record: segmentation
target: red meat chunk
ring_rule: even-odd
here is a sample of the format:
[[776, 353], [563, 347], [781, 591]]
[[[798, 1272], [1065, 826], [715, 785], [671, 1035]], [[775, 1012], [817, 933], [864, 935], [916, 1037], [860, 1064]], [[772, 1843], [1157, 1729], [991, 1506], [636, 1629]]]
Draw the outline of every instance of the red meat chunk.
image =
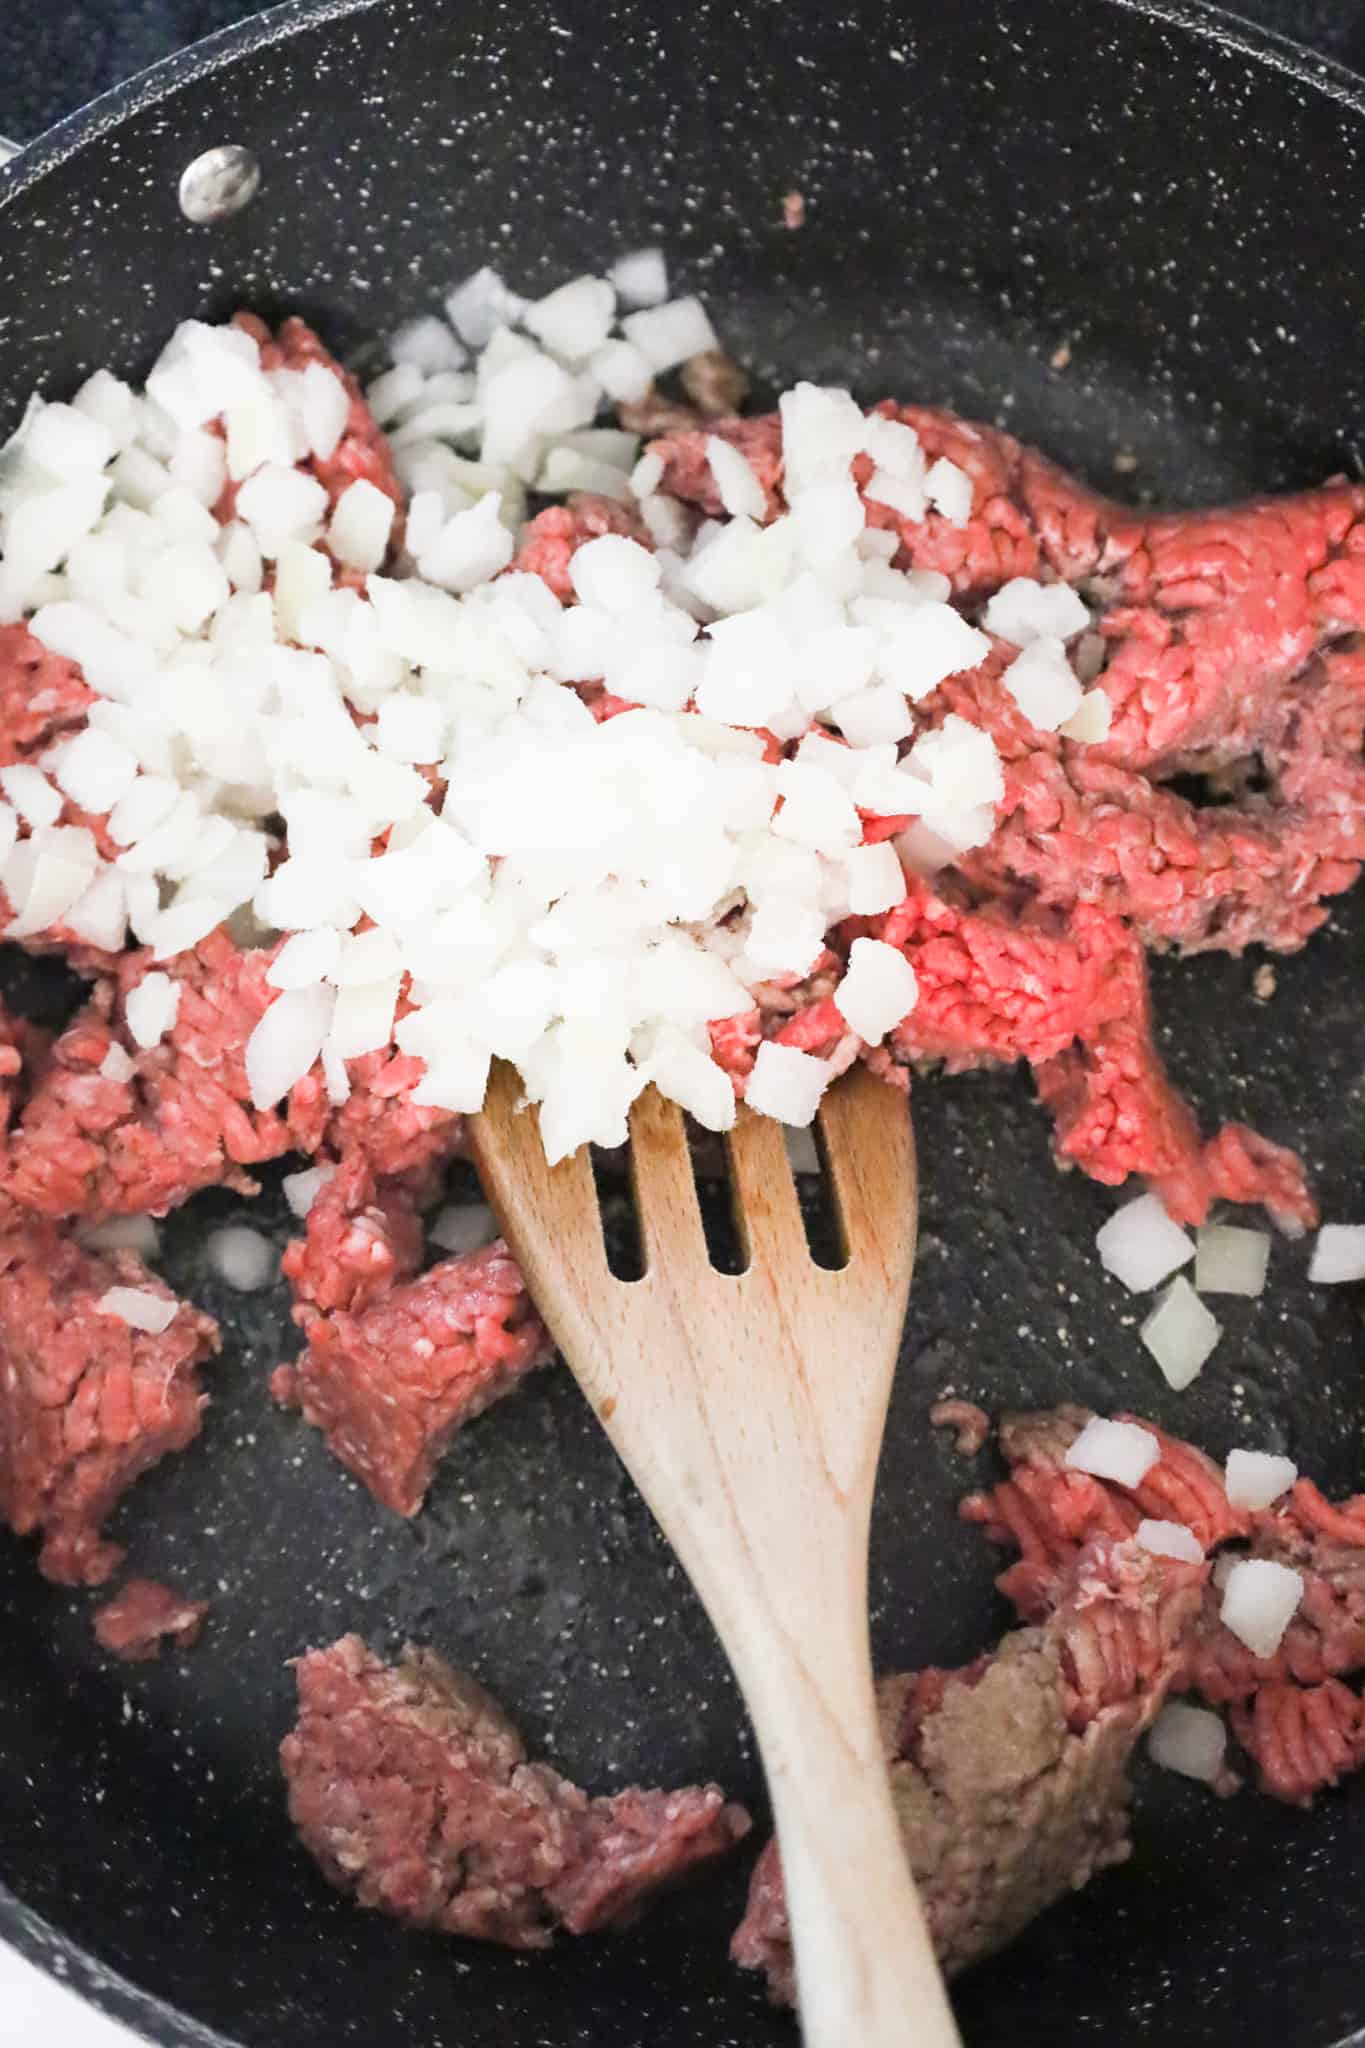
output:
[[210, 1602], [188, 1600], [160, 1582], [137, 1578], [128, 1581], [115, 1597], [97, 1609], [93, 1617], [94, 1634], [102, 1649], [124, 1661], [135, 1662], [157, 1660], [166, 1641], [185, 1651], [199, 1641]]
[[69, 1584], [99, 1584], [111, 1577], [124, 1551], [101, 1537], [102, 1525], [123, 1495], [143, 1473], [169, 1453], [184, 1449], [199, 1433], [204, 1400], [197, 1368], [220, 1347], [214, 1320], [182, 1303], [159, 1335], [136, 1330], [96, 1306], [111, 1286], [130, 1286], [173, 1302], [171, 1292], [128, 1251], [98, 1258], [46, 1223], [9, 1214], [0, 1233], [0, 1515], [19, 1534], [41, 1534], [40, 1568], [50, 1579]]
[[[958, 528], [933, 511], [919, 523], [865, 500], [867, 522], [899, 534], [899, 565], [943, 572], [969, 607], [1015, 575], [1055, 575], [1077, 584], [1101, 609], [1105, 688], [1114, 706], [1114, 726], [1104, 746], [1079, 746], [1029, 728], [997, 687], [997, 663], [949, 685], [955, 707], [991, 727], [1012, 769], [997, 837], [963, 866], [1062, 907], [1081, 900], [1124, 913], [1144, 935], [1190, 949], [1239, 949], [1256, 939], [1283, 948], [1299, 945], [1324, 916], [1318, 900], [1351, 884], [1365, 849], [1361, 820], [1365, 658], [1346, 640], [1365, 614], [1365, 488], [1340, 483], [1294, 497], [1193, 514], [1143, 515], [1107, 502], [1007, 436], [937, 412], [887, 403], [878, 410], [913, 425], [930, 457], [948, 456], [973, 479], [972, 517]], [[718, 431], [741, 446], [768, 491], [771, 512], [781, 509], [779, 423], [772, 417], [674, 433], [652, 444], [665, 460], [664, 488], [714, 514], [719, 508], [705, 454], [706, 434]], [[1177, 770], [1221, 769], [1258, 760], [1271, 784], [1268, 793], [1205, 811], [1157, 785]], [[860, 457], [853, 473], [865, 485], [871, 466]]]
[[1288, 1804], [1309, 1806], [1315, 1794], [1359, 1768], [1365, 1757], [1365, 1703], [1336, 1678], [1311, 1686], [1272, 1681], [1259, 1686], [1250, 1702], [1237, 1702], [1229, 1717], [1238, 1742], [1256, 1764], [1260, 1789]]
[[27, 761], [46, 751], [57, 739], [80, 727], [94, 698], [77, 664], [46, 649], [22, 622], [0, 625], [0, 767]]
[[[47, 1216], [95, 1219], [125, 1212], [163, 1214], [201, 1187], [222, 1183], [253, 1193], [256, 1185], [243, 1169], [294, 1150], [313, 1152], [321, 1140], [330, 1108], [316, 1071], [297, 1084], [284, 1104], [268, 1113], [253, 1109], [245, 1069], [245, 1043], [275, 994], [266, 979], [272, 952], [240, 950], [222, 928], [163, 967], [181, 987], [176, 1022], [160, 1044], [144, 1051], [131, 1040], [122, 1021], [122, 1002], [152, 964], [143, 952], [122, 957], [116, 981], [103, 982], [40, 1067], [0, 1171], [0, 1188], [25, 1207]], [[100, 1071], [115, 1043], [133, 1060], [128, 1079], [109, 1078]]]
[[[891, 1791], [939, 1961], [950, 1975], [1004, 1945], [1043, 1909], [1129, 1854], [1127, 1761], [1179, 1673], [1181, 1636], [1198, 1603], [1206, 1569], [1154, 1558], [1130, 1543], [1102, 1542], [1087, 1550], [1059, 1587], [1055, 1610], [1042, 1625], [1013, 1632], [994, 1653], [958, 1672], [928, 1671], [883, 1679], [878, 1690]], [[770, 1842], [755, 1866], [746, 1913], [731, 1946], [737, 1963], [764, 1972], [775, 2003], [794, 2003], [795, 1974], [778, 1845]]]
[[713, 1785], [668, 1793], [633, 1789], [611, 1798], [590, 1799], [546, 1764], [529, 1762], [519, 1733], [484, 1690], [430, 1651], [408, 1647], [396, 1667], [384, 1667], [354, 1635], [298, 1660], [299, 1721], [280, 1749], [293, 1825], [331, 1884], [410, 1925], [530, 1950], [548, 1945], [557, 1926], [580, 1934], [627, 1924], [662, 1889], [713, 1864], [748, 1832], [748, 1817]]
[[[371, 1292], [355, 1272], [369, 1254], [358, 1244], [355, 1220], [336, 1203], [324, 1207], [291, 1265], [311, 1294], [294, 1309], [307, 1345], [297, 1364], [275, 1375], [275, 1391], [324, 1434], [330, 1449], [382, 1504], [407, 1517], [417, 1514], [440, 1460], [460, 1426], [512, 1390], [522, 1376], [550, 1357], [550, 1342], [525, 1292], [519, 1270], [501, 1242], [441, 1263], [418, 1277], [397, 1282], [363, 1306], [322, 1310], [312, 1302], [354, 1294], [359, 1302]], [[392, 1215], [379, 1226], [395, 1273], [406, 1253], [396, 1242]], [[373, 1244], [374, 1219], [361, 1225], [362, 1238]]]
[[448, 1160], [459, 1147], [462, 1121], [454, 1112], [412, 1102], [412, 1092], [426, 1070], [420, 1060], [389, 1047], [347, 1062], [351, 1092], [345, 1104], [332, 1110], [326, 1126], [326, 1148], [340, 1156], [363, 1155], [375, 1175], [406, 1176], [430, 1170]]
[[[1317, 1220], [1297, 1157], [1239, 1125], [1228, 1126], [1206, 1146], [1186, 1104], [1172, 1088], [1155, 1047], [1144, 954], [1127, 924], [1110, 914], [1079, 904], [1066, 918], [1059, 911], [994, 902], [970, 909], [916, 880], [899, 906], [881, 919], [848, 921], [842, 938], [865, 932], [899, 948], [915, 969], [919, 993], [916, 1007], [870, 1058], [890, 1078], [919, 1061], [940, 1061], [951, 1071], [1024, 1058], [1034, 1067], [1040, 1098], [1055, 1116], [1057, 1157], [1110, 1184], [1141, 1173], [1158, 1189], [1170, 1213], [1180, 1221], [1201, 1222], [1214, 1198], [1263, 1203], [1278, 1220], [1297, 1231]], [[713, 1029], [714, 1054], [737, 1078], [748, 1074], [762, 1036], [846, 1063], [856, 1050], [832, 996], [837, 977], [821, 968], [800, 991], [760, 991], [762, 1010]]]
[[307, 1216], [304, 1238], [290, 1241], [281, 1264], [300, 1311], [364, 1310], [420, 1267], [424, 1245], [422, 1219], [411, 1190], [401, 1180], [378, 1184], [363, 1154], [355, 1153], [346, 1158], [316, 1196]]
[[1262, 1790], [1301, 1805], [1365, 1760], [1365, 1735], [1356, 1697], [1338, 1681], [1365, 1668], [1365, 1496], [1334, 1507], [1309, 1480], [1299, 1480], [1287, 1500], [1272, 1511], [1249, 1513], [1228, 1504], [1220, 1469], [1199, 1450], [1144, 1423], [1160, 1440], [1161, 1456], [1134, 1490], [1067, 1469], [1064, 1453], [1089, 1416], [1084, 1408], [1064, 1408], [1003, 1418], [998, 1438], [1011, 1470], [1007, 1480], [962, 1502], [964, 1518], [981, 1523], [991, 1540], [1019, 1550], [1020, 1558], [996, 1582], [1026, 1618], [1036, 1619], [1063, 1602], [1090, 1546], [1134, 1527], [1141, 1516], [1183, 1523], [1210, 1553], [1229, 1540], [1300, 1573], [1304, 1588], [1301, 1604], [1273, 1658], [1259, 1659], [1221, 1622], [1221, 1592], [1208, 1582], [1183, 1628], [1177, 1688], [1196, 1691], [1213, 1707], [1231, 1706], [1233, 1730], [1255, 1764]]

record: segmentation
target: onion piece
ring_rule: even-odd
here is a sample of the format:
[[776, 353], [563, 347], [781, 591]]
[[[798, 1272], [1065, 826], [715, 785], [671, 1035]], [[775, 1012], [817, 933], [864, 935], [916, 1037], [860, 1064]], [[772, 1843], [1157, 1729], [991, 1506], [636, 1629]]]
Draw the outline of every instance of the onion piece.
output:
[[1205, 1554], [1203, 1548], [1190, 1530], [1181, 1523], [1154, 1519], [1143, 1519], [1134, 1534], [1137, 1544], [1150, 1553], [1192, 1563], [1203, 1563]]
[[1194, 1284], [1199, 1293], [1224, 1293], [1255, 1298], [1263, 1292], [1267, 1274], [1271, 1240], [1268, 1233], [1235, 1226], [1206, 1223], [1197, 1233]]
[[1295, 1484], [1299, 1471], [1293, 1460], [1281, 1455], [1235, 1448], [1228, 1453], [1225, 1468], [1225, 1489], [1230, 1506], [1259, 1512], [1270, 1507]]
[[107, 1290], [95, 1304], [96, 1311], [122, 1322], [132, 1329], [151, 1334], [160, 1334], [168, 1328], [179, 1312], [180, 1304], [176, 1300], [152, 1291], [125, 1286], [114, 1286]]
[[1067, 1451], [1064, 1461], [1067, 1467], [1115, 1482], [1131, 1490], [1139, 1485], [1144, 1475], [1160, 1459], [1160, 1443], [1155, 1434], [1139, 1425], [1092, 1416]]
[[1158, 1195], [1149, 1193], [1128, 1201], [1097, 1232], [1096, 1246], [1102, 1265], [1133, 1292], [1144, 1292], [1155, 1286], [1196, 1255], [1196, 1247], [1186, 1232], [1169, 1217]]
[[1319, 1230], [1310, 1261], [1308, 1279], [1315, 1284], [1338, 1284], [1365, 1279], [1365, 1225], [1324, 1224]]
[[1142, 1342], [1158, 1364], [1168, 1384], [1176, 1391], [1184, 1390], [1199, 1374], [1221, 1337], [1221, 1327], [1182, 1274], [1172, 1281], [1139, 1329]]
[[462, 1255], [480, 1248], [494, 1240], [499, 1232], [491, 1209], [481, 1204], [443, 1206], [428, 1225], [426, 1234], [429, 1241], [453, 1255]]
[[245, 1293], [258, 1292], [271, 1284], [278, 1274], [279, 1258], [275, 1245], [259, 1231], [247, 1225], [226, 1225], [210, 1233], [206, 1246], [210, 1263], [217, 1276], [236, 1291]]
[[1212, 1786], [1217, 1784], [1224, 1771], [1227, 1731], [1221, 1717], [1205, 1709], [1174, 1701], [1163, 1707], [1146, 1738], [1149, 1754], [1159, 1767]]
[[1271, 1560], [1243, 1557], [1232, 1564], [1224, 1579], [1220, 1617], [1225, 1626], [1259, 1659], [1274, 1657], [1303, 1598], [1304, 1582], [1300, 1573]]

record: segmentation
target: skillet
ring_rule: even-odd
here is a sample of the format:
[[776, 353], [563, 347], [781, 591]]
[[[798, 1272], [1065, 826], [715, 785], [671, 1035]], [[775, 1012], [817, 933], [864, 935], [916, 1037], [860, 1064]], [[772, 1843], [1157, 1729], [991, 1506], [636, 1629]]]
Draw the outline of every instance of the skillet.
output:
[[[0, 428], [35, 384], [61, 392], [99, 364], [139, 373], [178, 317], [299, 310], [352, 355], [486, 260], [531, 293], [655, 240], [769, 393], [802, 374], [998, 419], [1118, 494], [1196, 505], [1355, 468], [1365, 385], [1365, 89], [1343, 71], [1176, 0], [957, 0], [949, 7], [614, 0], [301, 0], [173, 59], [50, 133], [0, 179]], [[0, 1541], [0, 1932], [167, 2048], [505, 2048], [760, 2048], [796, 2037], [724, 1958], [745, 1872], [663, 1906], [639, 1933], [527, 1959], [409, 1936], [330, 1897], [290, 1838], [273, 1753], [292, 1711], [287, 1656], [355, 1626], [383, 1651], [416, 1634], [482, 1675], [552, 1758], [592, 1789], [711, 1776], [759, 1807], [761, 1782], [733, 1689], [705, 1622], [566, 1374], [548, 1373], [460, 1437], [419, 1522], [387, 1518], [267, 1396], [267, 1373], [292, 1347], [284, 1293], [232, 1298], [207, 1268], [206, 1221], [237, 1216], [286, 1234], [277, 1173], [257, 1204], [213, 1194], [168, 1223], [166, 1275], [225, 1323], [206, 1436], [138, 1487], [114, 1525], [136, 1567], [216, 1595], [211, 1637], [192, 1658], [127, 1673], [99, 1660], [84, 1599], [44, 1586], [20, 1544]], [[1019, 1074], [920, 1085], [914, 1100], [924, 1185], [919, 1266], [883, 1464], [871, 1586], [881, 1664], [964, 1661], [1003, 1625], [983, 1545], [952, 1513], [973, 1475], [924, 1417], [945, 1385], [994, 1408], [1067, 1398], [1145, 1411], [1220, 1454], [1236, 1441], [1289, 1450], [1332, 1493], [1362, 1484], [1359, 1290], [1309, 1290], [1303, 1249], [1278, 1248], [1261, 1303], [1221, 1302], [1225, 1339], [1195, 1389], [1167, 1395], [1092, 1252], [1109, 1198], [1050, 1165], [1045, 1123]], [[1196, 2048], [1365, 2041], [1365, 1798], [1359, 1785], [1304, 1816], [1247, 1795], [1219, 1807], [1194, 1785], [1141, 1771], [1134, 1862], [1055, 1911], [957, 1992], [969, 2044], [1164, 2040]], [[1327, 1217], [1361, 1217], [1365, 897], [1345, 897], [1306, 953], [1280, 963], [1274, 1000], [1254, 1000], [1252, 959], [1153, 963], [1165, 1054], [1208, 1125], [1235, 1114], [1304, 1151]], [[254, 148], [266, 171], [257, 201], [223, 225], [190, 228], [174, 197], [186, 161], [222, 141]], [[71, 998], [60, 974], [9, 961], [8, 988], [49, 1017]], [[780, 226], [787, 190], [805, 194], [807, 227]]]

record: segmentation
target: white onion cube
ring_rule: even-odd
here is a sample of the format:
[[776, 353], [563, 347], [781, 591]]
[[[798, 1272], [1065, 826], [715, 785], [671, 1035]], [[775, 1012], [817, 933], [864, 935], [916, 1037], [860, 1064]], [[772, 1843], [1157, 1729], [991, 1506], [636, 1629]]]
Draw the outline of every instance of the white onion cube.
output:
[[1068, 639], [1090, 626], [1090, 613], [1084, 602], [1071, 586], [1062, 582], [1044, 584], [1032, 578], [1018, 577], [1009, 580], [991, 596], [982, 618], [983, 628], [1021, 648], [1040, 638]]
[[1180, 1702], [1172, 1702], [1163, 1707], [1148, 1734], [1148, 1752], [1159, 1767], [1211, 1786], [1216, 1785], [1223, 1772], [1227, 1740], [1226, 1726], [1216, 1713]]
[[181, 986], [162, 971], [147, 972], [125, 997], [125, 1013], [130, 1034], [139, 1047], [150, 1048], [157, 1045], [174, 1025], [180, 1002]]
[[1260, 1660], [1274, 1657], [1303, 1598], [1304, 1580], [1298, 1572], [1271, 1560], [1245, 1557], [1232, 1564], [1224, 1579], [1220, 1617], [1226, 1627]]
[[803, 1128], [812, 1122], [820, 1101], [833, 1076], [831, 1062], [766, 1040], [760, 1047], [745, 1089], [745, 1100], [753, 1110], [790, 1125]]
[[1178, 1522], [1145, 1518], [1139, 1524], [1134, 1538], [1140, 1547], [1152, 1554], [1193, 1563], [1203, 1562], [1205, 1553], [1198, 1540], [1186, 1526]]
[[1127, 1202], [1097, 1231], [1096, 1246], [1102, 1266], [1133, 1292], [1144, 1292], [1157, 1285], [1195, 1256], [1195, 1246], [1186, 1232], [1169, 1217], [1158, 1195], [1148, 1193]]
[[900, 950], [881, 941], [863, 937], [854, 940], [846, 973], [835, 991], [834, 1002], [850, 1028], [869, 1045], [876, 1044], [912, 1011], [919, 997], [915, 972]]
[[671, 369], [696, 355], [716, 351], [720, 345], [700, 300], [690, 297], [665, 303], [628, 315], [621, 323], [626, 339], [640, 351], [657, 375]]
[[1263, 1292], [1267, 1274], [1271, 1240], [1268, 1233], [1235, 1226], [1206, 1223], [1197, 1233], [1194, 1284], [1199, 1293], [1224, 1293], [1256, 1298]]
[[1064, 1455], [1066, 1466], [1118, 1484], [1130, 1490], [1134, 1489], [1160, 1457], [1160, 1443], [1155, 1434], [1140, 1425], [1092, 1416]]
[[1225, 1489], [1229, 1503], [1235, 1507], [1253, 1511], [1265, 1510], [1292, 1488], [1298, 1477], [1298, 1469], [1293, 1460], [1281, 1455], [1234, 1448], [1228, 1455], [1225, 1468]]
[[1365, 1279], [1365, 1225], [1326, 1224], [1320, 1228], [1311, 1257], [1308, 1274], [1309, 1281], [1318, 1284], [1338, 1284]]
[[335, 558], [345, 566], [358, 571], [369, 572], [380, 569], [387, 552], [395, 509], [392, 499], [366, 479], [359, 479], [348, 486], [337, 501], [328, 530], [328, 545]]
[[1159, 1366], [1168, 1384], [1176, 1391], [1182, 1390], [1198, 1376], [1221, 1337], [1221, 1327], [1182, 1274], [1173, 1279], [1140, 1328], [1140, 1339]]
[[971, 515], [973, 496], [972, 482], [966, 472], [947, 458], [940, 457], [929, 467], [925, 480], [925, 493], [930, 503], [952, 524], [960, 526], [967, 524]]

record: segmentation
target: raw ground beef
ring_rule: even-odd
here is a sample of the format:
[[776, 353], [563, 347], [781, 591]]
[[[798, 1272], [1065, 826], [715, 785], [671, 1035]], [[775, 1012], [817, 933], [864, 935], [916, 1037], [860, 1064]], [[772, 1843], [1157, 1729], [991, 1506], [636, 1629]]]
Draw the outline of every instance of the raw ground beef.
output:
[[160, 1582], [137, 1577], [127, 1582], [117, 1595], [97, 1609], [91, 1620], [99, 1646], [123, 1661], [135, 1662], [157, 1660], [165, 1643], [186, 1651], [199, 1641], [210, 1602], [188, 1600]]
[[[1178, 1641], [1199, 1604], [1206, 1568], [1155, 1558], [1128, 1542], [1100, 1541], [1076, 1561], [1046, 1622], [1008, 1635], [995, 1653], [957, 1672], [928, 1671], [884, 1679], [879, 1687], [883, 1736], [894, 1801], [936, 1952], [950, 1975], [1003, 1946], [1049, 1905], [1129, 1855], [1127, 1761], [1140, 1734], [1151, 1724], [1179, 1667]], [[764, 1972], [775, 2003], [795, 2002], [793, 1958], [778, 1848], [769, 1843], [755, 1867], [745, 1916], [733, 1940], [732, 1955], [742, 1966]]]
[[299, 1361], [274, 1375], [275, 1392], [324, 1432], [331, 1451], [389, 1508], [408, 1517], [418, 1512], [440, 1459], [461, 1425], [513, 1389], [523, 1375], [550, 1357], [550, 1342], [526, 1294], [519, 1270], [501, 1240], [463, 1256], [447, 1259], [415, 1278], [422, 1251], [421, 1223], [411, 1190], [402, 1180], [377, 1183], [364, 1161], [353, 1155], [319, 1193], [308, 1215], [305, 1237], [288, 1247], [283, 1268], [295, 1291], [295, 1318], [307, 1341]]
[[0, 767], [33, 760], [70, 731], [81, 726], [95, 695], [84, 682], [79, 665], [46, 649], [21, 621], [0, 625]]
[[964, 1518], [980, 1523], [990, 1539], [1021, 1554], [996, 1582], [1025, 1618], [1047, 1614], [1089, 1543], [1123, 1538], [1144, 1517], [1184, 1523], [1210, 1553], [1226, 1543], [1297, 1570], [1305, 1582], [1302, 1602], [1273, 1658], [1258, 1659], [1220, 1620], [1221, 1592], [1209, 1582], [1184, 1632], [1175, 1689], [1193, 1691], [1213, 1708], [1229, 1707], [1232, 1731], [1255, 1765], [1261, 1789], [1296, 1804], [1309, 1804], [1314, 1794], [1365, 1762], [1365, 1712], [1342, 1678], [1365, 1670], [1365, 1495], [1334, 1507], [1304, 1478], [1271, 1510], [1250, 1512], [1229, 1505], [1220, 1468], [1197, 1449], [1142, 1423], [1160, 1438], [1161, 1456], [1133, 1491], [1064, 1467], [1065, 1452], [1088, 1418], [1089, 1410], [1068, 1407], [1003, 1418], [998, 1441], [1010, 1468], [1008, 1478], [962, 1502]]
[[[954, 676], [918, 708], [922, 731], [955, 711], [992, 731], [1007, 782], [992, 840], [961, 859], [940, 886], [920, 885], [882, 924], [849, 925], [900, 946], [919, 975], [920, 1001], [878, 1064], [939, 1058], [953, 1068], [1026, 1057], [1058, 1122], [1057, 1153], [1105, 1182], [1145, 1174], [1182, 1219], [1202, 1218], [1213, 1195], [1264, 1203], [1280, 1223], [1298, 1227], [1314, 1219], [1296, 1160], [1237, 1126], [1202, 1148], [1191, 1115], [1165, 1077], [1153, 1040], [1141, 943], [1195, 950], [1299, 947], [1327, 914], [1322, 900], [1353, 883], [1365, 852], [1365, 657], [1352, 638], [1365, 617], [1365, 487], [1341, 483], [1295, 497], [1204, 513], [1151, 515], [1109, 503], [1007, 435], [934, 411], [886, 402], [878, 410], [915, 428], [928, 458], [947, 457], [973, 480], [973, 515], [961, 528], [934, 511], [917, 523], [865, 498], [868, 522], [898, 534], [897, 566], [942, 572], [970, 612], [1015, 575], [1070, 581], [1094, 608], [1101, 684], [1113, 704], [1113, 729], [1104, 744], [1081, 745], [1031, 728], [1001, 682], [1002, 648], [973, 672]], [[743, 452], [766, 490], [770, 517], [783, 509], [780, 423], [773, 417], [678, 427], [651, 445], [665, 463], [662, 488], [712, 517], [722, 510], [705, 452], [708, 433], [719, 433]], [[834, 1019], [812, 998], [798, 1014], [765, 1012], [731, 1069], [742, 1077], [760, 1032], [808, 1050], [828, 1050]], [[1172, 786], [1174, 776], [1211, 777], [1205, 805]], [[853, 473], [865, 485], [871, 466], [860, 457]]]
[[[222, 928], [162, 967], [180, 987], [176, 1021], [158, 1046], [140, 1049], [127, 1032], [123, 1002], [153, 965], [145, 951], [123, 955], [117, 975], [97, 984], [88, 1002], [37, 1068], [0, 1171], [0, 1189], [24, 1207], [50, 1217], [93, 1221], [120, 1213], [165, 1213], [202, 1187], [223, 1183], [250, 1194], [256, 1185], [244, 1169], [294, 1150], [313, 1152], [322, 1141], [331, 1110], [319, 1076], [305, 1076], [277, 1111], [254, 1110], [245, 1073], [245, 1043], [275, 994], [265, 977], [274, 953], [268, 950], [243, 951]], [[114, 1044], [133, 1062], [129, 1079], [107, 1078], [100, 1070]]]
[[298, 1660], [299, 1720], [280, 1749], [293, 1825], [330, 1882], [365, 1905], [416, 1926], [526, 1949], [545, 1947], [558, 1926], [578, 1935], [627, 1924], [659, 1890], [701, 1871], [730, 1850], [748, 1831], [749, 1818], [713, 1785], [670, 1792], [632, 1790], [593, 1800], [545, 1764], [530, 1762], [516, 1729], [486, 1692], [431, 1651], [408, 1647], [396, 1667], [382, 1665], [355, 1635]]
[[183, 1303], [164, 1332], [147, 1334], [95, 1306], [111, 1286], [131, 1287], [174, 1301], [170, 1291], [129, 1251], [98, 1257], [45, 1223], [9, 1213], [0, 1229], [0, 1515], [17, 1534], [41, 1533], [40, 1569], [52, 1580], [70, 1584], [101, 1584], [115, 1572], [125, 1552], [101, 1537], [103, 1523], [128, 1488], [165, 1454], [185, 1448], [199, 1433], [204, 1398], [196, 1368], [220, 1347], [214, 1320]]

